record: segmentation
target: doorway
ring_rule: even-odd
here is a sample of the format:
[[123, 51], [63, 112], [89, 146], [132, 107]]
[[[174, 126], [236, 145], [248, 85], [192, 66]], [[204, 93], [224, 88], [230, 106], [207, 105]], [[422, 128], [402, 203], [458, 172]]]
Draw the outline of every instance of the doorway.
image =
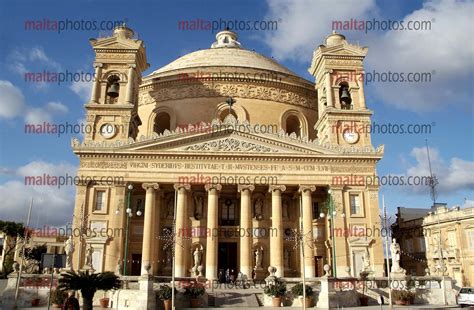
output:
[[141, 275], [141, 265], [142, 255], [140, 254], [132, 254], [131, 274], [133, 276], [137, 276]]
[[[219, 280], [221, 281], [222, 275], [225, 279], [225, 273], [228, 268], [234, 277], [235, 280], [238, 272], [237, 267], [237, 242], [220, 242], [218, 246], [218, 274], [220, 275]], [[233, 269], [233, 274], [232, 272]]]

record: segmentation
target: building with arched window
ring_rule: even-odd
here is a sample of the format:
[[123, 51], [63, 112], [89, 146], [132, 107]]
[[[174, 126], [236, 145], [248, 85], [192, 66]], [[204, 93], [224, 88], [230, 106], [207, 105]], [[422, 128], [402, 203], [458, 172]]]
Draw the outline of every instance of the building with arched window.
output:
[[[350, 78], [363, 73], [363, 61], [368, 49], [347, 42], [344, 35], [333, 33], [314, 52], [313, 59], [308, 62], [313, 81], [305, 79], [270, 58], [244, 48], [233, 31], [220, 31], [210, 48], [189, 53], [147, 75], [141, 75], [149, 66], [143, 41], [135, 38], [132, 29], [119, 26], [111, 36], [90, 41], [97, 57], [94, 62], [96, 76], [90, 101], [85, 104], [87, 125], [96, 130], [87, 133], [82, 141], [73, 138], [72, 147], [80, 162], [78, 174], [96, 180], [100, 177], [113, 177], [117, 182], [106, 184], [97, 181], [85, 182], [77, 186], [74, 221], [75, 227], [89, 228], [82, 231], [106, 231], [112, 233], [75, 236], [74, 269], [81, 269], [88, 260], [96, 271], [112, 270], [127, 275], [170, 275], [174, 260], [177, 277], [192, 276], [201, 272], [207, 279], [217, 279], [221, 272], [228, 269], [250, 277], [265, 278], [269, 266], [276, 267], [276, 275], [282, 277], [300, 276], [304, 267], [307, 277], [322, 276], [324, 264], [330, 265], [336, 275], [357, 275], [364, 270], [380, 277], [384, 271], [381, 236], [364, 232], [380, 230], [378, 186], [351, 182], [350, 176], [370, 177], [376, 174], [376, 165], [383, 155], [383, 146], [373, 148], [369, 133], [358, 131], [369, 124], [372, 113], [366, 106], [362, 80]], [[298, 236], [304, 236], [304, 260], [295, 244]], [[173, 241], [177, 242], [173, 258]]]

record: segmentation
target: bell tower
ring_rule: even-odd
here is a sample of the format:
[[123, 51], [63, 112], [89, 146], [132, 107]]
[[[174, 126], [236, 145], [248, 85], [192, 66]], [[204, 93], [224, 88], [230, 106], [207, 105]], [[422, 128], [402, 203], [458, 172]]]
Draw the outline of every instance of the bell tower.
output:
[[137, 113], [138, 103], [138, 90], [142, 77], [142, 72], [149, 67], [146, 58], [146, 53], [143, 41], [134, 38], [134, 32], [126, 26], [120, 26], [114, 29], [112, 36], [103, 38], [89, 40], [95, 53], [95, 73], [90, 102], [85, 105], [86, 111], [86, 121], [89, 130], [85, 135], [85, 141], [125, 141], [130, 138], [136, 138], [141, 121]]
[[370, 118], [373, 112], [368, 110], [365, 103], [364, 84], [364, 74], [363, 61], [368, 51], [367, 47], [362, 47], [348, 43], [343, 35], [334, 32], [326, 38], [325, 44], [320, 46], [314, 51], [311, 66], [308, 70], [315, 77], [318, 96], [318, 120], [314, 127], [321, 143], [327, 143], [345, 146], [371, 146], [370, 127]]

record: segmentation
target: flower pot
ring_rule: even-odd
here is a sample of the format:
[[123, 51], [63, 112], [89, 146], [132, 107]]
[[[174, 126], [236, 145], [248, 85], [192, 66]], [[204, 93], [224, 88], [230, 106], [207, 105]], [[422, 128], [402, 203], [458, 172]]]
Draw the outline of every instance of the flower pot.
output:
[[272, 297], [272, 303], [273, 307], [281, 307], [281, 299], [283, 298], [279, 297]]
[[36, 307], [39, 306], [40, 300], [39, 298], [35, 298], [31, 300], [31, 305], [32, 307]]
[[198, 308], [200, 305], [200, 299], [198, 298], [191, 298], [191, 308]]
[[171, 310], [172, 302], [172, 300], [170, 299], [165, 299], [167, 300], [163, 300], [164, 308], [166, 310]]
[[306, 297], [305, 300], [303, 301], [303, 296], [298, 296], [299, 301], [302, 306], [304, 302], [305, 308], [307, 308], [311, 307], [312, 299], [311, 297]]
[[100, 306], [103, 308], [107, 308], [109, 304], [109, 298], [102, 298], [98, 301], [100, 302]]
[[359, 297], [360, 305], [361, 306], [368, 306], [369, 300], [370, 299], [366, 296], [361, 296]]

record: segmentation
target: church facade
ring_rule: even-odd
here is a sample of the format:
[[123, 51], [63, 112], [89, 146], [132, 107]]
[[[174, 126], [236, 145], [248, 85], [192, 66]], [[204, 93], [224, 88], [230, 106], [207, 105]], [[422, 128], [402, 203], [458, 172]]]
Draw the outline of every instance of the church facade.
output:
[[95, 79], [90, 100], [85, 105], [87, 125], [94, 130], [86, 134], [82, 141], [72, 139], [72, 147], [80, 162], [78, 175], [94, 178], [109, 177], [122, 181], [105, 185], [94, 181], [77, 185], [73, 225], [81, 231], [108, 231], [112, 234], [85, 234], [74, 237], [73, 269], [81, 269], [88, 260], [96, 271], [114, 271], [126, 275], [171, 275], [173, 264], [177, 278], [200, 274], [209, 279], [217, 279], [227, 270], [257, 278], [266, 277], [268, 266], [273, 266], [280, 277], [322, 276], [324, 265], [329, 264], [336, 276], [357, 275], [364, 270], [380, 277], [383, 273], [384, 258], [380, 234], [366, 233], [380, 231], [378, 185], [351, 181], [356, 177], [362, 180], [376, 175], [376, 165], [383, 155], [383, 146], [373, 148], [370, 133], [359, 129], [370, 125], [372, 112], [365, 104], [363, 62], [368, 49], [348, 43], [342, 34], [333, 33], [314, 51], [309, 70], [315, 81], [307, 81], [270, 58], [244, 48], [233, 31], [220, 31], [210, 48], [185, 55], [146, 76], [141, 75], [149, 66], [143, 41], [135, 38], [132, 30], [123, 26], [115, 29], [110, 37], [90, 40], [95, 53]]

